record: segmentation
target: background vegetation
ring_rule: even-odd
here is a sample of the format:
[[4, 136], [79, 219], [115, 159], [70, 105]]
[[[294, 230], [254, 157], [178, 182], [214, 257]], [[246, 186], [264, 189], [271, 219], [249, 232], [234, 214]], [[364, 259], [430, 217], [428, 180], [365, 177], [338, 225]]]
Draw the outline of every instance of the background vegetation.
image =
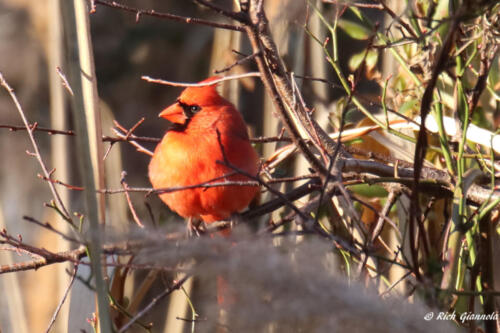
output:
[[[500, 38], [500, 6], [494, 1], [455, 0], [375, 1], [244, 1], [116, 1], [1, 0], [0, 5], [0, 82], [1, 197], [0, 223], [0, 332], [150, 331], [154, 332], [217, 331], [313, 332], [349, 330], [355, 332], [500, 331], [499, 204], [498, 178], [500, 77], [498, 50]], [[237, 105], [247, 121], [262, 159], [261, 202], [233, 220], [200, 230], [203, 236], [187, 239], [183, 222], [158, 200], [147, 179], [148, 154], [168, 126], [155, 115], [174, 101], [181, 89], [146, 81], [142, 76], [191, 83], [215, 74], [240, 78], [221, 82], [220, 93]], [[234, 306], [220, 308], [216, 303], [216, 275], [224, 275], [237, 296]], [[218, 229], [232, 227], [234, 236], [228, 240], [207, 236]]]

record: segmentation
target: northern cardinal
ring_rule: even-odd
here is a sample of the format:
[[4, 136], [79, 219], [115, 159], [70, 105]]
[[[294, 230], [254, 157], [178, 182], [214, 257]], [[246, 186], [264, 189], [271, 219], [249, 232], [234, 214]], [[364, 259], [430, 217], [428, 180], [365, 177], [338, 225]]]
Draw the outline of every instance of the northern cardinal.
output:
[[[251, 145], [244, 120], [233, 104], [220, 96], [216, 90], [216, 84], [206, 86], [186, 88], [172, 105], [163, 110], [159, 115], [173, 123], [155, 150], [149, 166], [149, 177], [154, 189], [195, 185], [207, 182], [246, 181], [251, 179], [223, 164], [225, 160], [235, 167], [252, 175], [257, 175], [259, 157]], [[160, 198], [169, 208], [185, 218], [200, 219], [207, 223], [227, 219], [234, 213], [246, 208], [259, 191], [258, 186], [238, 186], [234, 185], [208, 188], [201, 187], [160, 194]], [[206, 83], [218, 79], [218, 77], [211, 77], [199, 83]]]

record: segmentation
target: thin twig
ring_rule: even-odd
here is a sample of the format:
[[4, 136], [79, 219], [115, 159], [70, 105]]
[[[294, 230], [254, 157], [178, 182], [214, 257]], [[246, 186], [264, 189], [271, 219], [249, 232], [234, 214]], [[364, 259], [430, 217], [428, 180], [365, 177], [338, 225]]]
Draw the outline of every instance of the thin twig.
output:
[[[30, 252], [24, 249], [23, 249], [9, 245], [10, 246], [0, 246], [0, 251], [6, 251], [15, 252], [17, 256], [23, 254], [29, 256], [34, 260], [38, 260], [42, 258], [41, 256]], [[2, 242], [0, 241], [0, 243], [4, 243]]]
[[472, 95], [469, 99], [469, 103], [470, 117], [472, 117], [476, 110], [476, 107], [479, 101], [479, 98], [486, 87], [489, 74], [492, 65], [497, 53], [499, 47], [499, 43], [487, 43], [487, 47], [481, 48], [481, 53], [479, 74], [477, 79], [476, 84], [472, 91]]
[[420, 39], [412, 27], [398, 16], [393, 10], [386, 5], [384, 0], [376, 0], [385, 12], [389, 15], [403, 27], [404, 27], [407, 32], [411, 34], [412, 38], [416, 40]]
[[108, 142], [112, 143], [119, 142], [129, 142], [134, 141], [138, 142], [159, 143], [161, 140], [161, 138], [150, 137], [140, 136], [136, 136], [132, 134], [127, 138], [126, 134], [125, 136], [112, 137], [110, 136], [103, 136], [102, 139], [103, 142]]
[[160, 301], [164, 298], [169, 295], [174, 291], [179, 289], [179, 288], [192, 276], [188, 274], [158, 295], [145, 307], [132, 318], [123, 326], [119, 329], [118, 333], [122, 333], [129, 329], [135, 322], [141, 318], [147, 313]]
[[[127, 142], [134, 141], [139, 142], [154, 143], [158, 143], [162, 140], [160, 138], [141, 136], [137, 136], [132, 134], [127, 138], [126, 136], [122, 137], [103, 136], [103, 142], [108, 142], [112, 143], [117, 142]], [[292, 142], [290, 138], [285, 137], [275, 136], [264, 137], [260, 137], [250, 138], [250, 142], [255, 143], [265, 143], [286, 142]], [[24, 126], [22, 129], [25, 130]], [[0, 124], [0, 129], [2, 126]], [[65, 133], [60, 133], [63, 134]]]
[[46, 222], [45, 223], [38, 220], [32, 217], [28, 216], [23, 216], [23, 219], [27, 221], [35, 224], [39, 226], [57, 234], [66, 240], [73, 242], [77, 244], [83, 244], [83, 242], [82, 241], [75, 238], [67, 235], [60, 231], [54, 228], [50, 223]]
[[128, 189], [129, 189], [129, 185], [125, 182], [126, 172], [122, 170], [121, 176], [121, 180], [120, 182], [124, 190], [124, 194], [125, 194], [128, 205], [131, 212], [134, 220], [136, 223], [140, 228], [144, 228], [144, 226], [137, 214], [135, 209], [132, 203]]
[[75, 278], [77, 274], [78, 268], [78, 264], [75, 264], [74, 267], [73, 272], [71, 276], [69, 284], [65, 291], [63, 296], [58, 305], [45, 332], [48, 333], [51, 331], [52, 326], [53, 326], [62, 307], [68, 295], [75, 280]]
[[[58, 263], [69, 262], [81, 265], [90, 265], [89, 261], [81, 261], [81, 259], [86, 258], [88, 253], [86, 247], [82, 246], [76, 249], [68, 251], [55, 253], [26, 244], [5, 233], [0, 232], [0, 236], [4, 238], [0, 240], [0, 244], [9, 244], [12, 248], [0, 248], [2, 250], [22, 252], [35, 258], [31, 261], [16, 263], [9, 265], [0, 265], [0, 274], [31, 270], [36, 270], [42, 267], [52, 265]], [[140, 249], [152, 244], [149, 240], [143, 241], [130, 241], [106, 245], [103, 248], [103, 254], [110, 255], [129, 256]], [[107, 266], [132, 268], [130, 269], [172, 271], [184, 271], [176, 267], [167, 267], [156, 264], [125, 264], [109, 262]], [[184, 233], [173, 233], [166, 235], [165, 239], [175, 241], [181, 240], [185, 237]]]
[[[74, 131], [70, 130], [60, 130], [48, 128], [39, 127], [39, 126], [34, 127], [33, 125], [29, 125], [33, 132], [46, 132], [50, 135], [52, 135], [56, 134], [73, 136], [75, 135]], [[26, 131], [26, 127], [24, 126], [8, 125], [0, 125], [0, 128], [4, 128], [14, 132], [17, 131]]]
[[144, 147], [138, 143], [134, 140], [129, 140], [131, 139], [131, 135], [127, 140], [127, 135], [122, 133], [118, 129], [114, 128], [113, 127], [113, 131], [119, 138], [123, 138], [123, 142], [124, 141], [128, 142], [136, 148], [138, 152], [144, 153], [150, 156], [153, 156], [153, 152]]
[[235, 20], [241, 23], [247, 23], [248, 19], [247, 16], [240, 12], [235, 12], [228, 10], [223, 9], [223, 8], [216, 5], [211, 2], [204, 0], [194, 0], [194, 1], [207, 7], [218, 13]]
[[[389, 214], [390, 210], [399, 197], [400, 193], [397, 189], [392, 189], [394, 190], [390, 191], [385, 204], [381, 212], [377, 213], [379, 217], [376, 223], [371, 236], [370, 242], [373, 243], [378, 236], [379, 236], [382, 231], [385, 221], [389, 221], [387, 215]], [[400, 232], [396, 226], [392, 222], [391, 224], [394, 229], [398, 234], [400, 238], [402, 237]]]
[[153, 10], [148, 10], [140, 9], [124, 5], [117, 2], [116, 1], [94, 0], [95, 4], [101, 5], [130, 12], [136, 14], [136, 22], [138, 22], [141, 15], [145, 15], [158, 18], [167, 19], [184, 23], [189, 24], [194, 24], [207, 26], [229, 30], [240, 31], [244, 31], [243, 27], [236, 25], [214, 22], [202, 19], [189, 17], [185, 17], [168, 13], [164, 13]]
[[[2, 73], [0, 71], [0, 85], [6, 89], [15, 105], [21, 117], [24, 124], [33, 148], [35, 152], [34, 154], [36, 157], [43, 172], [46, 178], [50, 178], [50, 174], [44, 162], [42, 157], [37, 143], [34, 137], [32, 127], [30, 127], [29, 123], [21, 106], [14, 91], [6, 81]], [[49, 187], [56, 202], [64, 216], [64, 220], [71, 221], [71, 217], [66, 208], [54, 184], [50, 182], [48, 182]]]
[[[129, 187], [126, 189], [101, 189], [97, 190], [98, 193], [109, 194], [114, 194], [127, 192], [131, 193], [135, 192], [150, 193], [154, 193], [158, 194], [169, 193], [186, 190], [200, 188], [208, 188], [228, 186], [256, 186], [260, 184], [256, 181], [226, 181], [213, 183], [214, 180], [210, 180], [198, 184], [182, 186], [178, 186], [163, 188], [158, 188], [156, 189], [144, 187], [145, 188], [137, 187]], [[217, 178], [222, 178], [234, 174], [234, 173], [221, 177]]]
[[417, 279], [422, 278], [418, 266], [418, 252], [413, 245], [415, 242], [416, 226], [418, 226], [422, 240], [425, 258], [429, 256], [430, 251], [430, 247], [424, 226], [420, 217], [419, 196], [419, 192], [418, 188], [422, 169], [427, 149], [427, 133], [425, 125], [427, 117], [430, 111], [435, 89], [439, 75], [444, 69], [453, 45], [454, 37], [459, 25], [459, 18], [466, 6], [461, 6], [455, 14], [451, 25], [442, 47], [433, 65], [432, 74], [422, 97], [420, 111], [420, 116], [421, 120], [417, 140], [414, 157], [414, 181], [411, 190], [409, 225], [410, 246], [414, 268]]
[[85, 187], [81, 187], [68, 184], [56, 179], [50, 178], [48, 178], [40, 174], [36, 175], [41, 179], [45, 180], [46, 181], [51, 182], [58, 185], [61, 185], [69, 189], [79, 191], [83, 191]]
[[220, 70], [214, 70], [215, 75], [216, 74], [219, 74], [225, 72], [226, 72], [239, 65], [256, 57], [258, 54], [255, 53], [250, 55], [244, 57], [244, 58], [239, 59], [232, 64]]
[[42, 248], [35, 247], [25, 243], [21, 240], [7, 234], [5, 230], [1, 230], [0, 233], [0, 244], [4, 243], [24, 250], [39, 256], [42, 258], [28, 262], [15, 263], [10, 265], [0, 265], [0, 274], [11, 272], [23, 271], [37, 269], [44, 266], [56, 263], [67, 262], [67, 261], [76, 262], [87, 255], [86, 247], [82, 246], [79, 249], [67, 252], [63, 252], [55, 253]]
[[[125, 139], [128, 140], [135, 130], [144, 122], [145, 118], [146, 117], [142, 117], [139, 121], [134, 124], [126, 133]], [[117, 123], [116, 120], [115, 123]]]
[[386, 295], [387, 294], [395, 287], [400, 283], [403, 281], [413, 273], [410, 271], [409, 271], [407, 272], [397, 280], [390, 285], [386, 290], [379, 294], [381, 297]]
[[271, 186], [265, 182], [256, 175], [253, 175], [245, 171], [230, 163], [227, 158], [223, 144], [222, 144], [220, 132], [216, 128], [217, 137], [220, 149], [224, 160], [222, 161], [216, 161], [217, 164], [223, 165], [231, 169], [244, 176], [257, 182], [257, 185], [260, 185], [264, 187], [271, 193], [283, 199], [287, 206], [291, 208], [294, 211], [302, 218], [304, 223], [310, 220], [310, 217], [306, 215], [281, 192], [275, 189]]
[[[81, 262], [81, 259], [86, 258], [88, 253], [87, 247], [83, 245], [76, 249], [68, 251], [58, 252], [53, 252], [24, 243], [21, 238], [12, 236], [4, 230], [0, 230], [0, 244], [7, 244], [23, 251], [39, 257], [40, 258], [27, 262], [16, 263], [9, 265], [0, 265], [0, 274], [20, 271], [35, 270], [41, 267], [64, 262], [71, 262], [77, 264], [82, 264], [89, 265], [89, 263]], [[151, 245], [151, 241], [145, 241], [140, 240], [136, 241], [132, 241], [120, 242], [103, 246], [102, 250], [103, 254], [114, 255], [128, 255], [140, 249]], [[176, 241], [181, 239], [185, 236], [180, 233], [166, 234], [162, 239]]]
[[364, 3], [354, 2], [351, 0], [322, 0], [323, 4], [324, 3], [339, 5], [352, 6], [360, 8], [378, 9], [380, 10], [384, 8], [379, 4]]
[[270, 137], [262, 137], [250, 138], [250, 142], [255, 143], [265, 143], [284, 142], [292, 142], [292, 140], [290, 138], [281, 136], [272, 136]]
[[262, 75], [258, 72], [250, 72], [248, 73], [238, 74], [222, 77], [208, 82], [200, 83], [188, 83], [178, 82], [152, 78], [148, 76], [143, 76], [140, 78], [148, 82], [178, 87], [197, 87], [210, 86], [225, 81], [250, 77], [259, 77]]
[[62, 71], [60, 67], [56, 67], [56, 70], [62, 82], [64, 88], [68, 91], [71, 96], [74, 96], [74, 93], [65, 75]]

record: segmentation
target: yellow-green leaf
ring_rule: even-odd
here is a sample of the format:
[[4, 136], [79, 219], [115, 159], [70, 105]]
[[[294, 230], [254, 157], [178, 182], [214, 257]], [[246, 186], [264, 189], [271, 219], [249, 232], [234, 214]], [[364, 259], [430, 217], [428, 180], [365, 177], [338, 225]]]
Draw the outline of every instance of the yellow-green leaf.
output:
[[361, 51], [363, 52], [357, 53], [355, 54], [350, 57], [348, 64], [350, 70], [353, 71], [354, 71], [359, 68], [365, 56], [365, 51]]
[[407, 101], [401, 105], [401, 106], [398, 111], [398, 112], [402, 114], [406, 114], [417, 106], [418, 102], [416, 99], [412, 99], [412, 100]]
[[366, 65], [368, 69], [369, 70], [373, 69], [377, 65], [378, 59], [378, 54], [377, 50], [371, 49], [372, 50], [368, 50], [366, 57]]
[[383, 187], [379, 185], [361, 184], [356, 184], [358, 185], [353, 185], [349, 186], [349, 189], [355, 193], [362, 196], [370, 198], [379, 197], [385, 197], [389, 194], [388, 193]]
[[354, 71], [359, 68], [359, 67], [362, 63], [364, 59], [366, 63], [366, 68], [367, 68], [369, 72], [371, 70], [376, 66], [378, 58], [378, 52], [375, 50], [370, 50], [368, 51], [364, 50], [359, 53], [354, 54], [349, 60], [348, 64], [350, 71]]
[[344, 19], [339, 19], [338, 22], [338, 26], [347, 34], [352, 38], [354, 39], [361, 40], [365, 40], [369, 38], [371, 36], [372, 32], [367, 28], [359, 23]]

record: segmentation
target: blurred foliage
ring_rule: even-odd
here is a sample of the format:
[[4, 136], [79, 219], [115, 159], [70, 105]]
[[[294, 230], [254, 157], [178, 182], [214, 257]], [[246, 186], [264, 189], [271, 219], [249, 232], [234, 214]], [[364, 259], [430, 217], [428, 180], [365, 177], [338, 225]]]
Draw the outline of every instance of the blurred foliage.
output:
[[[137, 228], [123, 194], [107, 194], [110, 223], [101, 235], [109, 265], [107, 272], [111, 317], [117, 329], [145, 311], [128, 332], [323, 332], [348, 330], [354, 332], [447, 332], [451, 330], [493, 333], [498, 322], [500, 266], [496, 264], [500, 249], [498, 170], [499, 136], [495, 136], [500, 120], [500, 5], [495, 1], [455, 0], [374, 1], [337, 1], [267, 0], [265, 8], [275, 43], [298, 89], [293, 98], [303, 97], [311, 118], [332, 134], [340, 131], [350, 160], [380, 163], [371, 170], [343, 170], [342, 181], [351, 202], [349, 207], [336, 203], [342, 194], [324, 192], [327, 187], [290, 142], [256, 143], [266, 167], [260, 176], [272, 187], [287, 196], [312, 178], [310, 189], [292, 203], [310, 220], [306, 221], [287, 206], [249, 221], [251, 231], [239, 222], [231, 238], [211, 237], [185, 238], [184, 223], [154, 196], [130, 192], [130, 202], [146, 229]], [[133, 135], [159, 138], [168, 127], [156, 115], [179, 96], [180, 89], [141, 81], [141, 75], [195, 83], [253, 52], [244, 33], [158, 18], [97, 4], [96, 11], [89, 15], [102, 117], [103, 136], [115, 136], [113, 119], [128, 129], [145, 117]], [[32, 158], [23, 154], [27, 146], [24, 132], [0, 129], [2, 156], [1, 197], [5, 220], [0, 226], [0, 250], [7, 266], [43, 257], [22, 247], [24, 243], [56, 253], [66, 249], [48, 227], [35, 229], [21, 217], [34, 216], [84, 243], [89, 235], [66, 225], [52, 200], [43, 181], [34, 182], [38, 170]], [[13, 86], [30, 121], [49, 128], [53, 104], [48, 96], [54, 82], [49, 81], [51, 49], [49, 0], [1, 0], [0, 71]], [[39, 331], [45, 329], [70, 281], [64, 267], [52, 265], [38, 271], [16, 272], [14, 280], [0, 275], [0, 289], [6, 296], [1, 304], [0, 331]], [[242, 111], [253, 136], [285, 136], [270, 97], [259, 80], [248, 79], [222, 84], [219, 90]], [[151, 187], [146, 177], [149, 157], [127, 143], [104, 143], [111, 153], [106, 163], [107, 188], [117, 189], [125, 183], [135, 188]], [[81, 262], [65, 308], [71, 302], [72, 312], [61, 312], [52, 331], [90, 330], [95, 299], [76, 292], [95, 288], [86, 262]], [[221, 22], [232, 22], [222, 15], [191, 1], [132, 0], [119, 2], [127, 6]], [[70, 174], [61, 182], [80, 186], [74, 138], [68, 137], [68, 150], [55, 153], [66, 157]], [[75, 225], [88, 223], [81, 192], [71, 189], [68, 199]], [[223, 275], [233, 292], [236, 304], [221, 307], [216, 304], [217, 276]], [[419, 186], [398, 168], [413, 168], [416, 147], [426, 150]], [[19, 125], [6, 94], [0, 94], [1, 125]], [[253, 58], [222, 74], [238, 74], [258, 70]], [[425, 145], [418, 137], [422, 109], [429, 107], [429, 112]], [[37, 130], [36, 137], [44, 156], [52, 152], [48, 135]], [[497, 320], [461, 320], [461, 314], [495, 314]], [[450, 322], [424, 319], [430, 308], [433, 314], [457, 314]], [[244, 1], [210, 1], [236, 11]], [[85, 249], [63, 239], [65, 246], [85, 257]], [[328, 166], [328, 156], [316, 146], [313, 153]], [[263, 188], [262, 206], [276, 198]], [[19, 235], [22, 243], [6, 242], [7, 235]], [[423, 96], [430, 85], [431, 101], [427, 106]], [[19, 320], [28, 323], [28, 328], [15, 329]], [[140, 143], [152, 151], [155, 142]], [[378, 173], [386, 165], [393, 174]], [[295, 177], [294, 181], [280, 182], [280, 178]], [[19, 289], [25, 303], [19, 304]]]

